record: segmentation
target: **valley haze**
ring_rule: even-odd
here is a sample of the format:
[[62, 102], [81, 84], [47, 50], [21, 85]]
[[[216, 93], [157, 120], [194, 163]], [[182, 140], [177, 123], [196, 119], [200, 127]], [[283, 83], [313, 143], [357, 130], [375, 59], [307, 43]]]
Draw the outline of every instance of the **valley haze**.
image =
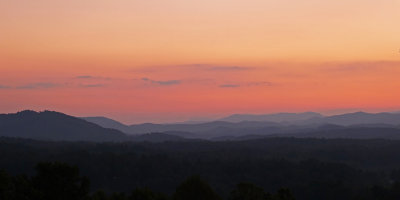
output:
[[0, 200], [400, 200], [400, 0], [111, 0], [0, 0]]
[[26, 110], [18, 113], [0, 115], [0, 136], [15, 137], [57, 141], [144, 141], [162, 142], [167, 141], [204, 140], [222, 141], [227, 140], [244, 140], [261, 138], [276, 137], [319, 138], [338, 138], [371, 139], [377, 138], [388, 139], [400, 139], [400, 113], [371, 113], [359, 112], [328, 116], [313, 112], [297, 113], [282, 113], [259, 115], [242, 114], [238, 115], [233, 115], [213, 121], [198, 123], [180, 123], [158, 124], [150, 123], [127, 125], [105, 117], [76, 117], [53, 111], [38, 112]]

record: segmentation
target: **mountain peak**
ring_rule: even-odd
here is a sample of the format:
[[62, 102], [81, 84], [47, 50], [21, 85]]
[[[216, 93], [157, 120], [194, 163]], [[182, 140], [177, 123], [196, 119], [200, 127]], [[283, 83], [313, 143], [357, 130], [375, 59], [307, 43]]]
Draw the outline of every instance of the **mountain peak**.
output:
[[221, 121], [233, 122], [250, 121], [267, 121], [280, 123], [281, 122], [290, 122], [297, 121], [306, 120], [314, 118], [318, 118], [323, 117], [320, 113], [313, 112], [293, 113], [285, 112], [281, 112], [283, 113], [263, 114], [234, 114], [229, 116], [225, 118], [222, 118]]
[[31, 110], [22, 110], [24, 111], [20, 111], [15, 114], [21, 115], [30, 114], [38, 114], [38, 112]]
[[369, 113], [361, 111], [357, 111], [359, 112], [350, 113], [348, 114], [362, 115], [368, 115], [372, 113]]
[[30, 110], [25, 110], [17, 113], [0, 115], [0, 136], [15, 137], [46, 140], [71, 141], [120, 141], [126, 137], [122, 132], [115, 130], [103, 128], [93, 123], [88, 122], [81, 119], [58, 112], [52, 111], [48, 111], [38, 112]]

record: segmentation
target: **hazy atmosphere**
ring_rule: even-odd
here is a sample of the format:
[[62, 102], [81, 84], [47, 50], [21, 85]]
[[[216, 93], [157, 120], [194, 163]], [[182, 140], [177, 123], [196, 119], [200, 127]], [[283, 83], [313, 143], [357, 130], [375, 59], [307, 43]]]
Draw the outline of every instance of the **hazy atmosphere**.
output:
[[1, 36], [0, 41], [0, 111], [4, 114], [28, 109], [40, 110], [55, 110], [78, 116], [107, 116], [129, 124], [149, 122], [171, 122], [218, 119], [234, 113], [262, 114], [266, 113], [315, 111], [330, 115], [358, 111], [378, 112], [400, 110], [399, 76], [400, 72], [400, 0], [299, 1], [291, 0], [206, 0], [202, 1], [174, 0], [163, 1], [115, 0], [91, 0], [79, 1], [45, 0], [31, 1], [25, 0], [11, 1], [1, 0], [0, 5]]
[[400, 0], [170, 0], [0, 0], [0, 200], [400, 200]]

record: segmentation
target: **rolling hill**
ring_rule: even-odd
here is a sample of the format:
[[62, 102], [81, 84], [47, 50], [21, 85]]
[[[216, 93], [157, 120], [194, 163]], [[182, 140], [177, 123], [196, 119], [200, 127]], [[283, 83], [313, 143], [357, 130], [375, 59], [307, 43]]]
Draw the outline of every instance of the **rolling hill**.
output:
[[305, 112], [303, 113], [287, 113], [265, 114], [260, 115], [248, 114], [236, 114], [220, 119], [220, 121], [233, 122], [233, 123], [237, 122], [248, 121], [266, 121], [279, 123], [284, 122], [293, 122], [297, 121], [310, 120], [324, 117], [321, 114], [313, 112]]
[[27, 111], [24, 111], [13, 114], [0, 114], [0, 136], [24, 138], [59, 141], [94, 141], [98, 142], [107, 141], [119, 141], [126, 140], [127, 136], [119, 130], [104, 128], [96, 124], [88, 122], [84, 120], [56, 112], [48, 111], [41, 112]]
[[[375, 114], [359, 112], [325, 117], [317, 117], [314, 113], [302, 114], [295, 114], [298, 115], [316, 116], [311, 119], [282, 123], [263, 121], [246, 121], [236, 122], [218, 121], [195, 124], [156, 124], [148, 123], [129, 126], [108, 118], [102, 117], [92, 117], [78, 118], [57, 112], [47, 111], [42, 112], [26, 111], [13, 114], [0, 114], [0, 136], [35, 139], [40, 140], [67, 141], [91, 141], [95, 142], [122, 141], [150, 142], [181, 141], [188, 139], [231, 140], [243, 140], [267, 137], [296, 137], [319, 138], [348, 138], [369, 139], [373, 138], [396, 139], [400, 139], [400, 114], [388, 113], [379, 113]], [[281, 113], [274, 115], [282, 117], [286, 115]]]

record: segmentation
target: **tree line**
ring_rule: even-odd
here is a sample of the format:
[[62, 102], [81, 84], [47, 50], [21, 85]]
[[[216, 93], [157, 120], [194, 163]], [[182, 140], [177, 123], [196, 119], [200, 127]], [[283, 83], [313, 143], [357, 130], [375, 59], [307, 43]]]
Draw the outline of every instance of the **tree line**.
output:
[[[161, 193], [153, 191], [147, 188], [134, 188], [130, 194], [119, 192], [107, 193], [101, 190], [90, 193], [90, 181], [87, 177], [81, 176], [78, 167], [59, 162], [43, 162], [36, 165], [36, 175], [30, 177], [26, 175], [18, 175], [14, 176], [10, 175], [4, 170], [0, 170], [0, 199], [3, 200], [222, 200], [222, 198], [215, 192], [211, 186], [198, 175], [190, 176], [176, 188], [175, 192], [171, 196]], [[227, 200], [293, 200], [295, 199], [289, 189], [285, 188], [281, 188], [274, 194], [266, 193], [262, 188], [250, 183], [239, 183], [231, 192]]]
[[[0, 137], [0, 169], [4, 169], [13, 182], [24, 183], [9, 191], [31, 191], [21, 189], [25, 184], [32, 183], [38, 187], [35, 177], [39, 175], [36, 164], [40, 162], [63, 163], [79, 168], [80, 174], [90, 180], [89, 196], [96, 194], [98, 190], [102, 190], [104, 195], [99, 192], [98, 196], [109, 198], [120, 197], [129, 198], [133, 189], [144, 190], [143, 188], [165, 194], [171, 199], [179, 186], [189, 177], [196, 174], [206, 181], [216, 194], [223, 199], [232, 198], [232, 190], [238, 187], [237, 183], [247, 182], [261, 188], [267, 193], [266, 197], [276, 195], [281, 188], [288, 188], [297, 200], [372, 200], [400, 199], [398, 183], [400, 179], [400, 141], [380, 140], [356, 140], [292, 139], [271, 139], [234, 142], [209, 142], [205, 141], [150, 143], [104, 143], [39, 141]], [[18, 174], [26, 174], [25, 178]]]

